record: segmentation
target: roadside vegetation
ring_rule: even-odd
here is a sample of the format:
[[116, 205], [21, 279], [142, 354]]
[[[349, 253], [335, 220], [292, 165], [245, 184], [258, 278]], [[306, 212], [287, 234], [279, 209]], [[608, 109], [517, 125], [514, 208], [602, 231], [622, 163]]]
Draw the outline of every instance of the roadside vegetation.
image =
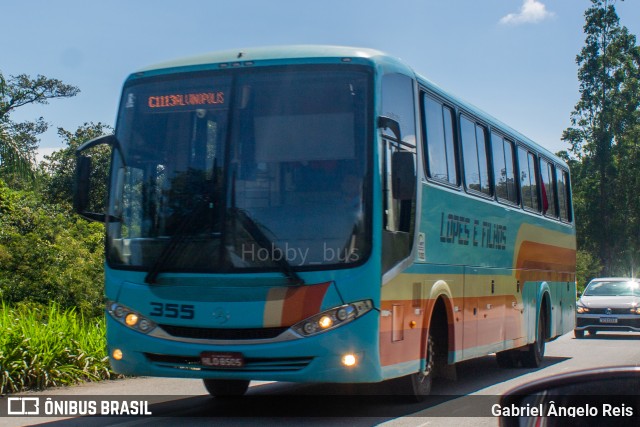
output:
[[[103, 224], [86, 222], [71, 212], [71, 193], [76, 147], [84, 141], [111, 131], [109, 127], [101, 124], [87, 123], [73, 132], [62, 129], [57, 131], [65, 147], [55, 152], [38, 165], [34, 161], [39, 136], [49, 125], [41, 118], [33, 122], [14, 122], [10, 115], [16, 109], [31, 104], [45, 104], [54, 99], [70, 97], [78, 93], [77, 88], [43, 76], [32, 78], [25, 75], [4, 77], [0, 72], [0, 394], [113, 378], [115, 374], [110, 370], [106, 353], [103, 294], [104, 228]], [[105, 182], [105, 174], [93, 178]]]
[[18, 392], [28, 389], [42, 389], [47, 387], [68, 385], [83, 381], [95, 381], [114, 378], [116, 375], [110, 370], [104, 341], [105, 327], [103, 317], [86, 318], [73, 309], [63, 309], [56, 303], [45, 305], [23, 303], [12, 306], [3, 303], [0, 307], [0, 365], [3, 369], [0, 373], [0, 394]]

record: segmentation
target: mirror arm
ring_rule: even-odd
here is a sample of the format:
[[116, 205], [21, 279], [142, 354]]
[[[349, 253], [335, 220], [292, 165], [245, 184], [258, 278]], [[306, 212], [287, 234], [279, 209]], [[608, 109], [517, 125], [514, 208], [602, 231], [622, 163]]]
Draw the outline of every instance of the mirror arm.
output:
[[399, 122], [392, 118], [385, 116], [378, 116], [378, 128], [389, 129], [394, 134], [397, 141], [401, 141], [401, 133], [400, 126]]
[[103, 135], [99, 137], [90, 140], [84, 143], [76, 149], [76, 156], [78, 156], [84, 151], [91, 148], [95, 147], [95, 146], [104, 144], [119, 148], [119, 144], [116, 139], [114, 134], [109, 135]]

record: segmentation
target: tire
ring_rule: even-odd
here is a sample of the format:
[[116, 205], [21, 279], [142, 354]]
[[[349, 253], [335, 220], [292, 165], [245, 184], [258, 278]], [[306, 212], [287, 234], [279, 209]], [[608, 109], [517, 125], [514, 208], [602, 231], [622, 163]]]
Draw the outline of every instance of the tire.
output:
[[519, 355], [517, 351], [511, 350], [505, 350], [507, 351], [496, 352], [496, 362], [500, 368], [514, 368], [518, 365], [519, 359]]
[[202, 379], [205, 387], [211, 396], [222, 399], [244, 396], [249, 386], [250, 380], [232, 380], [210, 379]]
[[430, 394], [433, 380], [435, 363], [434, 348], [434, 342], [432, 336], [429, 334], [427, 344], [426, 365], [425, 370], [392, 380], [390, 384], [395, 395], [400, 396], [403, 400], [411, 402], [421, 402]]
[[539, 367], [544, 357], [546, 336], [546, 318], [543, 313], [543, 309], [542, 307], [539, 316], [536, 341], [528, 346], [528, 349], [520, 354], [522, 366], [526, 368], [535, 368]]
[[584, 330], [574, 330], [574, 336], [576, 339], [580, 339], [584, 338]]

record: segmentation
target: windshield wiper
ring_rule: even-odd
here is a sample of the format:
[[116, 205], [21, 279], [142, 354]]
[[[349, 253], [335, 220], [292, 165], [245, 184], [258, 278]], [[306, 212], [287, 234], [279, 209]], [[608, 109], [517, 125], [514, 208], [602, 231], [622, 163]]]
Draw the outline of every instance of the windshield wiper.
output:
[[255, 241], [260, 246], [268, 250], [268, 252], [271, 256], [271, 261], [279, 267], [292, 285], [304, 285], [305, 283], [303, 279], [299, 276], [284, 256], [274, 257], [273, 253], [270, 249], [274, 247], [273, 241], [269, 238], [262, 228], [245, 210], [233, 207], [229, 209], [232, 213], [240, 222], [243, 227]]
[[157, 278], [159, 274], [163, 269], [167, 262], [174, 253], [176, 249], [188, 235], [186, 232], [193, 220], [202, 214], [204, 209], [209, 206], [210, 201], [206, 196], [200, 200], [192, 211], [184, 217], [177, 227], [175, 232], [163, 250], [149, 270], [145, 278], [145, 283], [152, 284], [157, 283]]

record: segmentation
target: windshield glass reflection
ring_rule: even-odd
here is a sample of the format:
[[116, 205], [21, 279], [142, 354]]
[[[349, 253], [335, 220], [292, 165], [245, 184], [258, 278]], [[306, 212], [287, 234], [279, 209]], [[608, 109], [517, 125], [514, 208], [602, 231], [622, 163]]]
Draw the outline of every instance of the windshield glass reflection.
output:
[[592, 282], [585, 291], [584, 296], [640, 296], [640, 283], [633, 281], [600, 281], [596, 282]]
[[124, 164], [115, 157], [109, 214], [122, 220], [108, 225], [108, 260], [112, 266], [178, 271], [226, 271], [238, 269], [262, 269], [341, 266], [360, 262], [368, 256], [370, 245], [367, 181], [370, 167], [367, 139], [370, 77], [367, 73], [338, 67], [328, 67], [322, 70], [290, 69], [277, 72], [270, 71], [182, 76], [131, 85], [125, 89], [117, 133], [122, 146]]

